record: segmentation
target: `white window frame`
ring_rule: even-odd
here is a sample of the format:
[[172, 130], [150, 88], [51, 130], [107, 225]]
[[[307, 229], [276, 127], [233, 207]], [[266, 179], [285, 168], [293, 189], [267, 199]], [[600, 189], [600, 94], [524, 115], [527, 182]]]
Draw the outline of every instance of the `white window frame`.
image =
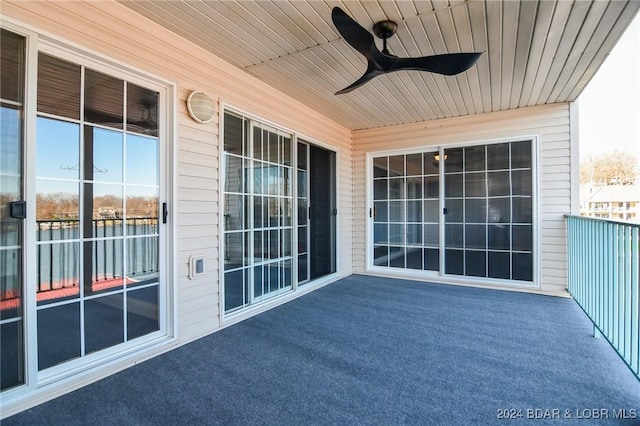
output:
[[24, 192], [27, 203], [27, 218], [24, 223], [25, 235], [23, 243], [23, 259], [35, 259], [36, 254], [35, 219], [35, 158], [37, 107], [37, 60], [40, 52], [60, 58], [159, 92], [158, 119], [161, 124], [158, 129], [159, 151], [159, 217], [162, 217], [162, 203], [168, 203], [168, 221], [159, 232], [159, 324], [160, 330], [141, 338], [137, 342], [121, 347], [112, 347], [64, 363], [39, 372], [37, 362], [37, 306], [35, 290], [36, 274], [34, 268], [25, 267], [23, 303], [25, 358], [25, 383], [2, 393], [2, 407], [3, 417], [22, 410], [37, 401], [42, 401], [65, 392], [72, 383], [85, 383], [105, 376], [115, 371], [114, 366], [131, 363], [145, 354], [158, 351], [177, 340], [177, 302], [176, 291], [177, 273], [175, 265], [177, 257], [177, 246], [175, 240], [177, 225], [176, 217], [177, 211], [175, 191], [176, 186], [177, 96], [177, 85], [173, 82], [91, 50], [80, 45], [49, 34], [11, 18], [2, 17], [1, 27], [26, 38], [25, 90], [24, 115]]
[[297, 284], [297, 265], [298, 259], [297, 236], [297, 225], [298, 215], [297, 208], [292, 208], [292, 288], [285, 292], [247, 306], [229, 313], [225, 313], [224, 274], [224, 221], [220, 220], [218, 225], [219, 243], [218, 269], [219, 289], [219, 327], [225, 327], [270, 309], [315, 290], [340, 278], [341, 274], [341, 268], [339, 258], [340, 251], [339, 224], [341, 215], [339, 171], [340, 157], [340, 150], [333, 146], [274, 122], [221, 101], [218, 140], [219, 175], [218, 194], [219, 217], [224, 217], [224, 178], [225, 174], [224, 155], [224, 117], [227, 112], [245, 117], [284, 132], [291, 134], [292, 153], [291, 166], [294, 176], [292, 187], [292, 207], [297, 207], [297, 147], [298, 139], [302, 139], [307, 143], [334, 152], [336, 161], [335, 179], [336, 185], [336, 206], [337, 210], [336, 223], [336, 239], [335, 243], [336, 257], [336, 271], [320, 278], [306, 282], [302, 287]]
[[[366, 152], [365, 183], [366, 214], [365, 257], [365, 270], [366, 274], [395, 277], [405, 277], [413, 279], [451, 284], [457, 284], [478, 286], [531, 289], [541, 289], [541, 234], [542, 224], [540, 218], [541, 195], [538, 188], [541, 177], [541, 171], [539, 167], [540, 150], [539, 135], [517, 135], [496, 139], [466, 141], [456, 143], [437, 145], [430, 145], [413, 148]], [[444, 252], [445, 224], [443, 215], [444, 199], [444, 168], [440, 167], [439, 174], [440, 178], [439, 205], [440, 212], [439, 229], [440, 248], [439, 271], [428, 271], [375, 266], [373, 262], [373, 219], [369, 214], [369, 209], [373, 207], [373, 161], [375, 157], [432, 152], [438, 152], [442, 158], [446, 149], [458, 148], [483, 145], [489, 145], [514, 142], [531, 141], [532, 151], [532, 282], [523, 281], [445, 274], [444, 262], [445, 258]]]

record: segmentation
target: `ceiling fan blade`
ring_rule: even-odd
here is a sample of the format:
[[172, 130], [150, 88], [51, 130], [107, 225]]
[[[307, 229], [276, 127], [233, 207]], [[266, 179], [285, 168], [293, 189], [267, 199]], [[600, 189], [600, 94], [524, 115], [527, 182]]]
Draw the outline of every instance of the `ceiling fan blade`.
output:
[[332, 10], [332, 19], [335, 26], [345, 41], [368, 59], [371, 59], [371, 46], [375, 44], [373, 36], [371, 33], [361, 26], [341, 9], [335, 6]]
[[350, 85], [343, 89], [335, 93], [335, 95], [344, 94], [349, 92], [363, 85], [372, 79], [384, 73], [384, 72], [374, 69], [369, 63], [367, 70], [360, 78]]
[[475, 64], [482, 54], [482, 52], [478, 53], [462, 53], [444, 54], [420, 57], [416, 58], [397, 58], [392, 66], [388, 71], [411, 70], [426, 71], [446, 75], [454, 75], [465, 71]]

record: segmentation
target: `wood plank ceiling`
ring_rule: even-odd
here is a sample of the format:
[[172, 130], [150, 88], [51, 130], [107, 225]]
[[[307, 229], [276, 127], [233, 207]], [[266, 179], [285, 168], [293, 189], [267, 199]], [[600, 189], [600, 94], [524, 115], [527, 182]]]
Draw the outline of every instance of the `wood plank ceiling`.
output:
[[[640, 1], [539, 0], [514, 1], [482, 0], [432, 0], [322, 1], [314, 0], [244, 1], [176, 0], [172, 1], [122, 0], [122, 4], [156, 22], [350, 129], [364, 129], [575, 100], [592, 77], [640, 8]], [[389, 48], [396, 56], [416, 56], [475, 51], [484, 53], [476, 65], [464, 73], [452, 77], [416, 71], [401, 71], [380, 76], [350, 93], [336, 96], [335, 92], [349, 85], [365, 72], [365, 59], [343, 40], [331, 21], [331, 9], [338, 5], [369, 31], [375, 22], [388, 19], [398, 22], [397, 34], [389, 40]]]

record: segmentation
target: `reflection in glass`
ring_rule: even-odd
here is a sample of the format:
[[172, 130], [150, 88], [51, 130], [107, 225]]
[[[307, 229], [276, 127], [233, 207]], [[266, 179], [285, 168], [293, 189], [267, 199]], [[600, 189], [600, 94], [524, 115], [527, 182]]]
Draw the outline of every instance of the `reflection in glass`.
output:
[[[244, 210], [243, 205], [244, 197], [241, 195], [229, 194], [225, 194], [224, 199], [224, 229], [228, 231], [235, 231], [243, 228], [243, 220]], [[260, 200], [260, 196], [255, 198]]]
[[532, 223], [532, 199], [528, 197], [515, 197], [512, 199], [513, 207], [513, 216], [512, 223]]
[[384, 200], [388, 199], [388, 180], [386, 179], [380, 179], [378, 180], [374, 180], [374, 200]]
[[154, 185], [159, 185], [158, 164], [159, 160], [158, 139], [136, 135], [126, 134], [126, 182], [129, 184]]
[[374, 174], [373, 178], [385, 177], [389, 176], [388, 175], [388, 170], [387, 157], [378, 157], [373, 159]]
[[509, 143], [504, 143], [502, 144], [493, 144], [487, 145], [487, 170], [503, 170], [509, 168]]
[[533, 281], [533, 268], [532, 253], [512, 253], [513, 277], [514, 280], [529, 281]]
[[[7, 105], [1, 105], [0, 110], [0, 174], [4, 176], [19, 176], [21, 173], [22, 159], [22, 131], [21, 110], [16, 107]], [[6, 190], [3, 186], [2, 193], [4, 194]], [[4, 77], [4, 69], [2, 75]]]
[[509, 279], [510, 277], [510, 253], [506, 252], [497, 252], [489, 251], [488, 254], [488, 276], [492, 278]]
[[406, 155], [406, 176], [421, 176], [423, 167], [422, 166], [422, 154], [418, 153], [419, 154], [410, 154]]
[[45, 243], [36, 245], [36, 255], [37, 299], [38, 305], [57, 302], [78, 297], [80, 281], [79, 274], [79, 266], [81, 259], [79, 242], [73, 242], [71, 243]]
[[79, 184], [75, 182], [36, 179], [36, 236], [38, 241], [69, 239], [79, 238]]
[[123, 129], [123, 110], [124, 88], [124, 81], [89, 69], [85, 69], [84, 102], [84, 115], [85, 121], [100, 124], [105, 126], [119, 129]]
[[3, 248], [0, 251], [0, 265], [2, 265], [2, 272], [0, 272], [0, 320], [22, 316], [22, 249], [18, 248], [9, 249]]
[[489, 197], [498, 196], [509, 196], [511, 187], [510, 180], [510, 175], [508, 171], [503, 172], [491, 172], [487, 173], [487, 188]]
[[243, 266], [243, 257], [244, 253], [243, 246], [243, 232], [231, 232], [229, 233], [225, 233], [224, 264], [225, 271], [226, 270], [238, 268]]
[[37, 177], [72, 179], [78, 179], [80, 175], [80, 160], [79, 156], [80, 138], [80, 125], [62, 121], [39, 117], [37, 121], [36, 173]]
[[[103, 239], [96, 241], [85, 241], [84, 244], [84, 282], [85, 296], [121, 289], [123, 285], [123, 262], [124, 258], [123, 247], [123, 239]], [[136, 243], [142, 242], [142, 239], [136, 239]]]
[[522, 142], [511, 143], [511, 169], [526, 168], [532, 168], [532, 162], [531, 141], [524, 141]]
[[159, 212], [159, 193], [157, 187], [147, 187], [128, 185], [126, 187], [126, 215], [129, 235], [137, 235], [157, 233], [158, 216]]
[[405, 176], [405, 165], [404, 163], [405, 159], [405, 155], [400, 155], [396, 156], [389, 156], [389, 177], [400, 176]]
[[38, 363], [38, 368], [40, 371], [74, 358], [80, 357], [81, 353], [80, 324], [80, 303], [76, 302], [38, 310], [37, 319]]
[[483, 171], [486, 169], [485, 158], [485, 145], [475, 146], [465, 148], [465, 171]]
[[388, 221], [388, 202], [384, 201], [378, 201], [374, 202], [374, 216], [373, 214], [374, 221], [379, 222], [384, 222]]
[[131, 340], [159, 330], [159, 286], [151, 286], [145, 288], [127, 292], [127, 340]]
[[14, 246], [22, 244], [22, 220], [11, 217], [10, 212], [10, 203], [14, 201], [18, 201], [22, 199], [21, 181], [21, 176], [0, 176], [0, 247]]
[[[243, 191], [243, 171], [242, 158], [236, 156], [225, 154], [225, 192], [234, 192], [239, 193]], [[259, 179], [255, 186], [255, 190], [258, 194], [262, 192], [261, 187], [262, 178], [261, 173], [262, 169], [258, 162], [255, 171], [256, 174]]]
[[532, 196], [532, 174], [531, 170], [514, 170], [511, 172], [512, 184], [512, 195], [519, 195]]
[[85, 126], [84, 139], [84, 154], [85, 158], [84, 175], [84, 180], [90, 180], [119, 183], [123, 182], [123, 133], [97, 128], [90, 126]]
[[494, 198], [488, 200], [488, 223], [507, 223], [511, 221], [511, 198]]
[[158, 136], [158, 103], [159, 93], [136, 85], [131, 83], [127, 83], [127, 132], [142, 133], [151, 136]]
[[465, 275], [470, 276], [487, 277], [486, 264], [486, 251], [465, 250]]
[[465, 197], [486, 197], [486, 183], [485, 172], [480, 173], [467, 173], [464, 175], [465, 189]]
[[80, 66], [53, 57], [43, 53], [39, 53], [38, 58], [38, 74], [37, 107], [38, 111], [72, 119], [80, 119], [80, 87], [81, 75]]
[[124, 342], [124, 317], [123, 294], [121, 293], [89, 299], [84, 301], [84, 319], [85, 353], [88, 354]]
[[395, 178], [389, 180], [389, 199], [405, 199], [405, 178]]
[[[91, 221], [86, 221], [92, 231], [84, 233], [86, 238], [97, 237], [110, 237], [123, 235], [123, 198], [121, 185], [97, 184], [85, 183], [85, 202], [88, 208], [85, 211], [85, 218], [91, 217]], [[92, 193], [92, 198], [89, 197]]]
[[127, 238], [127, 248], [126, 261], [127, 265], [126, 269], [127, 273], [126, 282], [127, 287], [158, 282], [159, 278], [158, 251], [159, 253], [159, 241], [158, 237], [136, 237], [134, 238]]
[[388, 266], [388, 246], [374, 246], [374, 265], [379, 266]]

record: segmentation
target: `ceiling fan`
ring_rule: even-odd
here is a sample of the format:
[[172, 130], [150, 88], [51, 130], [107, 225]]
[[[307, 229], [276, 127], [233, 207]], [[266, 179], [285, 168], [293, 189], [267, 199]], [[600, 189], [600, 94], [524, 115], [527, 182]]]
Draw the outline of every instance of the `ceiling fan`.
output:
[[411, 70], [424, 71], [446, 75], [454, 75], [465, 71], [475, 64], [483, 52], [443, 54], [411, 58], [402, 58], [391, 54], [387, 48], [387, 39], [395, 34], [397, 27], [397, 23], [389, 20], [377, 22], [373, 27], [374, 34], [383, 40], [383, 50], [381, 51], [377, 48], [373, 35], [338, 7], [334, 7], [332, 11], [332, 19], [335, 26], [346, 42], [364, 56], [367, 60], [367, 70], [357, 81], [345, 88], [335, 93], [336, 95], [347, 93], [361, 86], [375, 77], [387, 73], [404, 70]]

